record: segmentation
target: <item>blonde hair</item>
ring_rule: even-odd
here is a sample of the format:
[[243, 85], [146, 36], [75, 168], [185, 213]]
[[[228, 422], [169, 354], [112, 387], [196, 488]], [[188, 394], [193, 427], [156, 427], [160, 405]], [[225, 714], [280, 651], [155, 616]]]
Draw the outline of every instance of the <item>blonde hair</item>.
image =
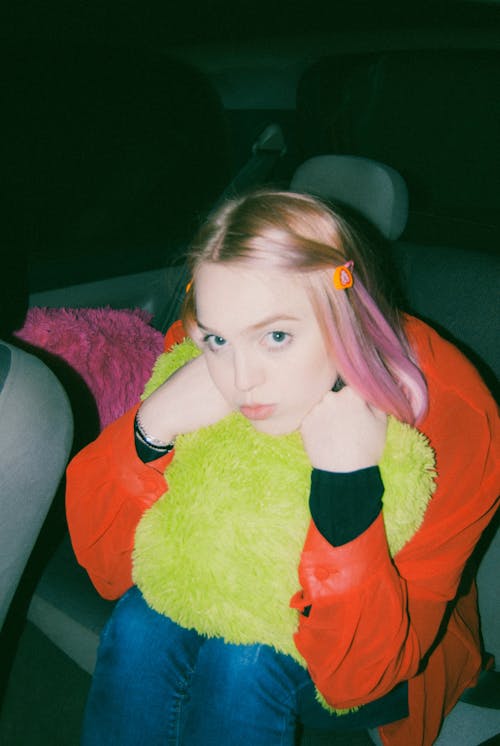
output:
[[[425, 380], [415, 360], [404, 333], [399, 312], [388, 302], [378, 280], [373, 249], [358, 228], [339, 211], [308, 195], [282, 191], [261, 189], [227, 202], [212, 214], [200, 230], [191, 247], [189, 263], [194, 283], [186, 294], [182, 318], [187, 327], [196, 320], [195, 292], [197, 268], [203, 263], [243, 263], [247, 266], [270, 267], [300, 273], [303, 277], [318, 318], [331, 347], [339, 373], [345, 382], [355, 388], [368, 402], [403, 421], [414, 424], [422, 418], [427, 408], [427, 392]], [[335, 290], [332, 281], [333, 270], [347, 261], [354, 261], [354, 285], [346, 290]]]

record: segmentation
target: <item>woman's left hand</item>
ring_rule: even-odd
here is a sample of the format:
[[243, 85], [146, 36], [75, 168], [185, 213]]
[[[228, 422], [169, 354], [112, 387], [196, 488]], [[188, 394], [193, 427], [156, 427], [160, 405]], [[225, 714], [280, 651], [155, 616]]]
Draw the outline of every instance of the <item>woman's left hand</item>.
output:
[[349, 472], [377, 465], [381, 458], [385, 443], [387, 423], [387, 417], [384, 413], [368, 404], [350, 386], [345, 386], [340, 392], [327, 392], [320, 402], [311, 409], [302, 422], [301, 433], [305, 448], [313, 467], [321, 470], [333, 472]]

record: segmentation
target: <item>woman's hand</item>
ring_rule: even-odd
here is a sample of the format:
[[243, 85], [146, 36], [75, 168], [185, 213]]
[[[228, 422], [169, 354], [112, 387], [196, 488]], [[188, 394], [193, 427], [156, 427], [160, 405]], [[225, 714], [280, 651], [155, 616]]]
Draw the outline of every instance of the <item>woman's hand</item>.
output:
[[183, 366], [170, 377], [143, 402], [140, 408], [140, 420], [145, 433], [150, 437], [167, 443], [173, 440], [177, 435], [192, 432], [221, 420], [232, 411], [214, 384], [208, 370], [204, 355], [200, 355]]
[[306, 451], [314, 468], [332, 472], [350, 472], [379, 464], [385, 444], [387, 421], [387, 415], [367, 404], [351, 387], [347, 386], [338, 392], [328, 392], [317, 405], [312, 408], [302, 422], [301, 433]]

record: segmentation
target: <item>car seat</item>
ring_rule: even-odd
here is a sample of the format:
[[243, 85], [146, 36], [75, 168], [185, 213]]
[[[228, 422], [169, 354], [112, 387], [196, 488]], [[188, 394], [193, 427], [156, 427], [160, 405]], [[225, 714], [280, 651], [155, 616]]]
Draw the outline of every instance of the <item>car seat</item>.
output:
[[0, 490], [1, 510], [0, 533], [0, 627], [4, 624], [11, 601], [29, 557], [62, 478], [71, 448], [73, 437], [73, 417], [68, 398], [58, 379], [40, 359], [0, 340]]
[[298, 147], [302, 161], [326, 153], [357, 155], [387, 164], [398, 171], [407, 183], [411, 198], [408, 221], [403, 238], [420, 244], [448, 245], [473, 250], [498, 251], [500, 235], [500, 214], [498, 208], [498, 195], [500, 188], [500, 150], [498, 146], [498, 123], [500, 115], [500, 98], [497, 94], [500, 71], [499, 49], [450, 48], [444, 49], [428, 49], [384, 50], [371, 53], [343, 53], [336, 50], [309, 65], [302, 74], [297, 90]]
[[222, 101], [206, 76], [187, 62], [157, 50], [89, 40], [31, 39], [30, 43], [6, 42], [0, 51], [2, 93], [6, 103], [3, 120], [1, 197], [6, 217], [1, 228], [4, 242], [28, 254], [29, 290], [33, 292], [162, 267], [176, 259], [195, 228], [200, 217], [213, 203], [231, 176], [228, 136]]

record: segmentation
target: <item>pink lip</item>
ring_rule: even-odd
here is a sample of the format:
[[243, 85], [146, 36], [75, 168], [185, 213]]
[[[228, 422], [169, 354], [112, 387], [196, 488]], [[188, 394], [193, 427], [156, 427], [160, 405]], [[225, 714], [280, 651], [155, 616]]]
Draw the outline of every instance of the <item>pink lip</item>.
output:
[[264, 420], [270, 417], [273, 413], [275, 409], [275, 405], [249, 405], [245, 406], [241, 406], [240, 411], [244, 416], [251, 420]]

